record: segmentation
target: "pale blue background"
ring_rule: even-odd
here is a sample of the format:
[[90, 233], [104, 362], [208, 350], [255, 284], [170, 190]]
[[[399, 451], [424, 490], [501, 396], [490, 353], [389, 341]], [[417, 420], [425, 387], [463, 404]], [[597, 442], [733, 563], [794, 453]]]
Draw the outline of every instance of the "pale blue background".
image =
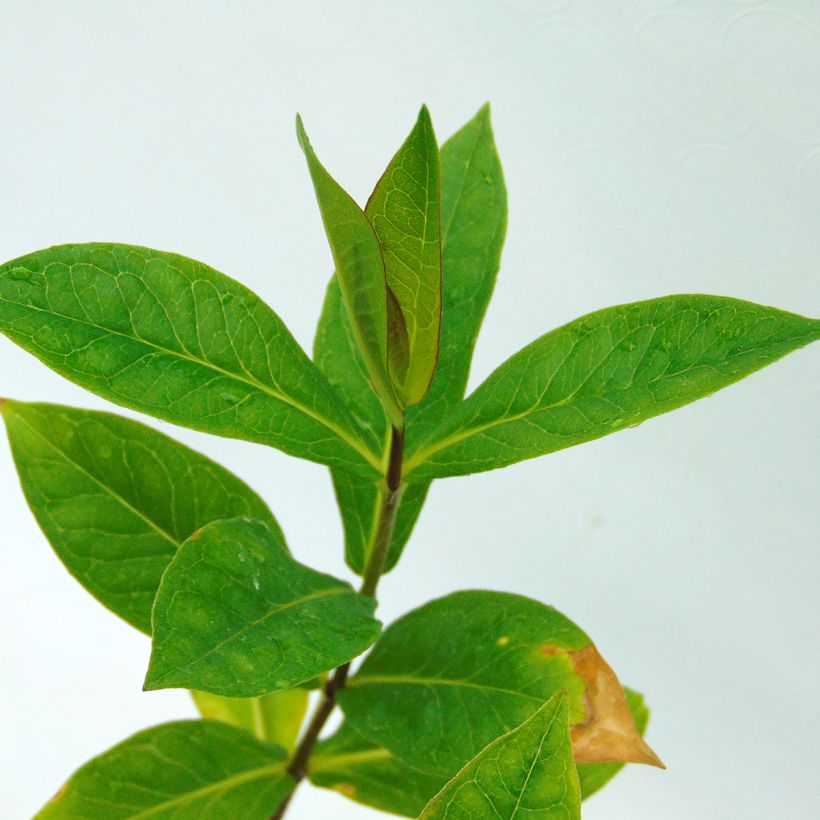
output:
[[[510, 353], [552, 327], [598, 307], [673, 292], [717, 292], [820, 316], [820, 5], [813, 0], [732, 1], [552, 0], [381, 2], [0, 2], [0, 259], [64, 241], [119, 240], [187, 253], [237, 277], [267, 299], [308, 347], [331, 264], [292, 121], [300, 109], [321, 157], [361, 202], [426, 100], [443, 139], [489, 98], [509, 189], [511, 221], [499, 284], [476, 355], [473, 386]], [[456, 587], [486, 587], [519, 592], [556, 604], [589, 631], [625, 682], [646, 692], [654, 712], [649, 735], [669, 771], [633, 768], [586, 806], [586, 820], [762, 820], [815, 817], [818, 803], [818, 476], [819, 344], [706, 401], [610, 438], [507, 470], [437, 483], [402, 566], [382, 586], [386, 619]], [[0, 816], [27, 818], [76, 766], [137, 729], [194, 713], [184, 692], [140, 693], [149, 642], [101, 608], [63, 571], [25, 508], [5, 441], [0, 441], [0, 614], [4, 670], [0, 680]], [[270, 500], [299, 558], [343, 575], [338, 520], [326, 470], [267, 449], [160, 426], [230, 466]], [[93, 407], [105, 406], [0, 338], [0, 394]], [[349, 820], [377, 816], [330, 793], [301, 789], [292, 817]]]

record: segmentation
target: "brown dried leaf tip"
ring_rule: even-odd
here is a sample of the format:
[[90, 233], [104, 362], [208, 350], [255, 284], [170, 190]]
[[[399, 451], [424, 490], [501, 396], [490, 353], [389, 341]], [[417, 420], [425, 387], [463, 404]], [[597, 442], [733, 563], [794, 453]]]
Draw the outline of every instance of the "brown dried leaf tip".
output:
[[665, 768], [664, 764], [641, 736], [636, 727], [618, 678], [593, 644], [581, 650], [570, 654], [574, 669], [586, 684], [585, 698], [586, 720], [571, 727], [574, 759], [578, 763], [609, 762], [623, 762], [644, 764]]

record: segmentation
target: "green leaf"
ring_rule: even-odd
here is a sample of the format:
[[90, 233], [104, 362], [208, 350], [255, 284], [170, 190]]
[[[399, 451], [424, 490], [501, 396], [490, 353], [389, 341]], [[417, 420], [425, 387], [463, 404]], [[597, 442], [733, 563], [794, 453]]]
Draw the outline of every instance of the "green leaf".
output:
[[110, 414], [47, 404], [29, 404], [10, 400], [0, 403], [24, 494], [39, 524], [54, 549], [71, 574], [105, 606], [145, 633], [151, 634], [151, 608], [163, 573], [184, 540], [198, 529], [215, 520], [248, 515], [262, 520], [282, 539], [281, 530], [263, 501], [246, 485], [226, 469], [168, 437], [142, 424]]
[[318, 744], [311, 758], [309, 776], [314, 785], [333, 790], [352, 800], [379, 810], [416, 818], [428, 802], [446, 783], [446, 777], [412, 768], [383, 748], [371, 743], [345, 722], [334, 735]]
[[[441, 246], [441, 190], [439, 153], [428, 109], [423, 105], [412, 132], [393, 158], [375, 188], [365, 208], [365, 213], [372, 225], [382, 249], [387, 285], [398, 303], [406, 330], [406, 361], [395, 387], [407, 406], [419, 404], [429, 388], [438, 357], [441, 314], [442, 267]], [[390, 360], [393, 365], [393, 347], [390, 347]]]
[[431, 801], [420, 815], [418, 820], [471, 820], [491, 817], [506, 820], [525, 816], [536, 817], [542, 820], [580, 820], [580, 794], [578, 776], [573, 762], [568, 723], [569, 707], [567, 697], [560, 693], [555, 695], [522, 725], [492, 742], [466, 765]]
[[305, 132], [301, 119], [297, 116], [297, 135], [306, 158], [333, 258], [337, 276], [352, 331], [372, 385], [390, 419], [398, 427], [403, 427], [403, 411], [397, 402], [392, 386], [388, 366], [387, 332], [388, 328], [387, 303], [387, 287], [382, 252], [374, 230], [364, 213], [355, 202], [330, 175], [318, 159]]
[[517, 595], [470, 590], [446, 596], [405, 615], [385, 631], [357, 673], [337, 696], [349, 724], [366, 738], [417, 769], [451, 776], [494, 739], [523, 723], [559, 690], [569, 693], [576, 761], [582, 762], [612, 760], [660, 763], [636, 731], [619, 682], [584, 632], [553, 608]]
[[[501, 166], [494, 142], [488, 106], [483, 107], [472, 120], [442, 145], [440, 153], [442, 188], [442, 264], [443, 268], [442, 313], [438, 364], [428, 393], [420, 405], [408, 408], [407, 438], [410, 447], [428, 437], [463, 397], [475, 342], [495, 284], [506, 226], [507, 199]], [[314, 345], [314, 361], [345, 400], [362, 428], [373, 431], [386, 450], [387, 433], [383, 413], [371, 390], [342, 305], [335, 275], [330, 282]], [[334, 469], [333, 479], [345, 527], [347, 564], [356, 572], [362, 573], [372, 546], [373, 526], [378, 499], [377, 482], [363, 482]], [[396, 565], [423, 505], [430, 482], [410, 480], [403, 495], [386, 564], [387, 572]]]
[[[611, 779], [615, 777], [625, 764], [616, 762], [609, 762], [605, 763], [583, 763], [578, 765], [577, 769], [580, 782], [582, 799], [586, 799], [606, 785]], [[644, 736], [649, 720], [649, 709], [645, 704], [643, 695], [626, 687], [624, 689], [625, 697], [636, 727], [640, 734]]]
[[293, 751], [308, 705], [309, 693], [304, 687], [278, 691], [256, 698], [227, 698], [201, 691], [193, 691], [192, 696], [203, 718], [220, 721], [249, 731], [261, 740], [272, 743], [289, 751]]
[[465, 474], [492, 469], [585, 442], [631, 426], [704, 397], [735, 382], [820, 337], [820, 321], [727, 297], [680, 294], [606, 309], [590, 314], [543, 336], [502, 364], [433, 434], [410, 455], [405, 467], [419, 478]]
[[[348, 798], [376, 809], [414, 818], [418, 817], [428, 803], [447, 783], [447, 777], [413, 768], [384, 748], [367, 740], [346, 722], [333, 736], [318, 745], [311, 760], [310, 780], [315, 785], [333, 790]], [[581, 794], [584, 799], [600, 789], [624, 767], [623, 763], [582, 763], [576, 766], [581, 786]], [[643, 736], [648, 720], [648, 712], [641, 695], [625, 687], [624, 693], [637, 728]]]
[[408, 436], [411, 444], [426, 437], [462, 398], [466, 388], [474, 348], [495, 284], [507, 225], [507, 195], [502, 170], [493, 135], [489, 106], [485, 105], [473, 118], [443, 144], [440, 153], [442, 184], [442, 264], [443, 268], [442, 321], [439, 359], [430, 389], [422, 404], [408, 410]]
[[280, 538], [264, 523], [243, 518], [208, 524], [183, 544], [162, 578], [153, 611], [153, 648], [145, 685], [146, 689], [189, 688], [229, 697], [254, 697], [301, 684], [356, 657], [373, 643], [381, 626], [372, 616], [376, 601], [356, 594], [347, 583], [304, 566], [290, 556]]
[[196, 430], [270, 445], [289, 453], [370, 477], [380, 465], [372, 451], [380, 446], [355, 423], [341, 400], [298, 345], [280, 319], [259, 298], [243, 286], [203, 264], [178, 255], [125, 245], [93, 243], [84, 245], [67, 245], [37, 252], [0, 266], [0, 331], [61, 375], [114, 402]]
[[36, 820], [117, 820], [128, 818], [197, 818], [201, 820], [262, 820], [270, 816], [280, 802], [293, 788], [293, 780], [284, 772], [287, 761], [284, 750], [257, 740], [246, 732], [220, 723], [207, 721], [179, 721], [158, 726], [140, 732], [82, 766], [36, 816]]

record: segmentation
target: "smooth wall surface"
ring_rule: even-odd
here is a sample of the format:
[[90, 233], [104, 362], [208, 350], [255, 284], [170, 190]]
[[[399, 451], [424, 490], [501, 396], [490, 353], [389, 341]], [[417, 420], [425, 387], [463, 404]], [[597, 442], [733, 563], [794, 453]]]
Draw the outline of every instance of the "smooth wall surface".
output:
[[[598, 307], [676, 292], [713, 292], [820, 316], [820, 6], [813, 0], [552, 0], [372, 2], [59, 2], [0, 0], [0, 259], [66, 241], [113, 240], [174, 250], [206, 261], [262, 294], [308, 348], [332, 265], [293, 124], [300, 110], [321, 158], [361, 203], [426, 100], [442, 141], [489, 99], [509, 189], [510, 224], [499, 282], [474, 359], [473, 387], [505, 358], [546, 330]], [[818, 588], [820, 344], [702, 402], [609, 438], [501, 471], [436, 483], [402, 564], [382, 585], [382, 613], [387, 621], [426, 600], [459, 588], [493, 588], [523, 593], [558, 606], [587, 630], [626, 683], [645, 692], [653, 711], [648, 735], [669, 771], [631, 768], [585, 806], [586, 820], [761, 820], [814, 817], [818, 801]], [[64, 572], [26, 509], [5, 439], [0, 440], [0, 626], [2, 631], [0, 817], [27, 819], [78, 765], [138, 729], [195, 713], [185, 692], [140, 693], [149, 642], [98, 605]], [[210, 437], [148, 421], [231, 467], [269, 500], [300, 559], [344, 576], [339, 522], [326, 469], [256, 446]], [[107, 404], [73, 386], [0, 337], [0, 394], [101, 409]], [[294, 803], [293, 818], [356, 820], [378, 816], [331, 793], [304, 788]]]

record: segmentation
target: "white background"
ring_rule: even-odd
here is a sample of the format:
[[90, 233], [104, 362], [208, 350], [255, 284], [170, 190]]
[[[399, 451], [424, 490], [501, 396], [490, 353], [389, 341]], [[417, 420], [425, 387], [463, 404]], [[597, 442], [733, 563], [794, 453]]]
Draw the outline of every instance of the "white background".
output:
[[[820, 316], [820, 6], [813, 0], [758, 2], [735, 0], [549, 0], [382, 2], [0, 2], [0, 259], [66, 241], [112, 240], [142, 244], [198, 257], [252, 287], [278, 311], [303, 345], [309, 348], [331, 263], [293, 124], [300, 110], [321, 158], [361, 202], [410, 127], [422, 100], [429, 103], [442, 140], [489, 98], [509, 189], [510, 224], [499, 283], [475, 357], [472, 386], [510, 354], [548, 329], [598, 307], [674, 292], [713, 292]], [[471, 586], [516, 591], [557, 605], [589, 632], [625, 682], [645, 692], [654, 711], [648, 735], [669, 771], [632, 768], [586, 805], [586, 820], [652, 820], [809, 818], [818, 806], [818, 482], [819, 347], [799, 352], [715, 397], [612, 437], [501, 471], [436, 483], [401, 567], [383, 582], [381, 611], [386, 621], [438, 594]], [[149, 642], [98, 605], [61, 568], [24, 505], [6, 443], [0, 443], [0, 622], [3, 672], [0, 676], [0, 817], [27, 819], [77, 765], [140, 728], [194, 713], [185, 692], [140, 693]], [[340, 526], [326, 469], [264, 448], [157, 425], [229, 466], [265, 496], [282, 522], [294, 552], [309, 563], [343, 575]], [[101, 408], [105, 406], [0, 338], [0, 395]], [[294, 805], [293, 818], [366, 818], [376, 815], [333, 794], [304, 787]]]

